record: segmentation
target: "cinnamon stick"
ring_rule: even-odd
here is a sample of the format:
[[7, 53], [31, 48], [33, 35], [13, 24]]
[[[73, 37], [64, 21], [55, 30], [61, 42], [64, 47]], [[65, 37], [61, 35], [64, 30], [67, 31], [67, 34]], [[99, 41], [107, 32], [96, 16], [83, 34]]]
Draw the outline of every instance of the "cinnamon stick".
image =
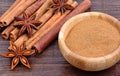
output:
[[[37, 1], [25, 10], [26, 14], [29, 16], [30, 16], [34, 13], [42, 6], [45, 1], [46, 3], [46, 0], [39, 0]], [[15, 28], [14, 30], [10, 32], [10, 40], [14, 41], [18, 38], [17, 34], [18, 36], [19, 29]], [[22, 15], [19, 16], [22, 17]]]
[[8, 11], [8, 15], [7, 13], [3, 18], [0, 19], [0, 27], [2, 27], [6, 26], [6, 23], [3, 21], [6, 21], [6, 18], [9, 18], [9, 14], [14, 12], [14, 10], [15, 10], [19, 7], [28, 0], [21, 0], [12, 10]]
[[[47, 11], [44, 15], [39, 18], [39, 21], [43, 23], [39, 26], [38, 27], [39, 30], [44, 24], [46, 22], [52, 17], [54, 11], [55, 10], [51, 9]], [[27, 35], [28, 34], [25, 34], [21, 36], [13, 43], [19, 46], [20, 45], [25, 41], [27, 41], [29, 39]], [[33, 35], [36, 31], [38, 30], [33, 30]]]
[[81, 3], [69, 14], [57, 23], [56, 23], [54, 27], [50, 30], [49, 31], [47, 34], [40, 38], [38, 42], [37, 41], [33, 47], [39, 52], [37, 53], [41, 53], [43, 49], [44, 49], [56, 38], [58, 34], [60, 29], [65, 22], [72, 17], [80, 13], [82, 13], [87, 10], [87, 9], [91, 7], [91, 5], [92, 5], [90, 0], [85, 0]]
[[9, 25], [1, 34], [4, 39], [8, 39], [11, 31], [14, 29], [13, 23]]
[[[0, 18], [0, 22], [2, 18], [3, 20], [6, 16], [7, 18], [7, 15], [15, 9], [23, 4], [26, 0], [17, 0], [10, 6], [12, 7], [8, 8], [8, 9]], [[15, 28], [11, 25], [14, 23], [11, 23], [10, 26], [7, 27], [1, 34], [4, 39], [8, 39], [9, 37], [10, 32]], [[4, 24], [2, 25], [0, 25], [0, 27], [4, 27], [2, 26], [5, 24], [1, 23], [0, 24]]]
[[37, 10], [35, 14], [36, 14], [36, 20], [37, 20], [46, 12], [48, 7], [53, 3], [53, 0], [46, 0], [46, 2]]
[[[26, 43], [26, 48], [28, 49], [32, 49], [30, 48], [34, 45], [33, 44], [37, 42], [38, 38], [35, 37], [39, 37], [37, 36], [41, 34], [46, 30], [48, 30], [46, 29], [50, 27], [48, 26], [51, 26], [61, 15], [61, 13], [59, 12], [55, 14], [46, 24], [42, 26], [40, 30], [36, 31], [38, 32], [34, 34], [33, 37], [30, 38]], [[35, 41], [34, 42], [34, 40], [35, 40]]]
[[19, 15], [28, 7], [36, 1], [37, 0], [26, 0], [28, 1], [24, 0], [26, 1], [23, 3], [21, 2], [22, 5], [20, 6], [15, 7], [12, 11], [13, 12], [8, 13], [6, 17], [5, 15], [5, 19], [4, 17], [0, 22], [0, 24], [4, 25], [3, 24], [5, 25], [3, 26], [8, 26], [14, 19], [14, 17]]
[[6, 16], [12, 9], [13, 11], [13, 8], [17, 6], [20, 2], [22, 0], [15, 0], [14, 2], [7, 10], [0, 18], [0, 20]]
[[31, 49], [34, 44], [44, 35], [47, 33], [48, 33], [48, 32], [54, 25], [54, 24], [56, 21], [57, 20], [60, 18], [61, 14], [61, 12], [59, 12], [53, 16], [46, 24], [41, 27], [41, 29], [40, 29], [35, 33], [33, 37], [30, 38], [26, 43], [26, 47], [27, 49]]
[[[35, 14], [36, 14], [36, 19], [37, 21], [40, 17], [40, 16], [44, 15], [42, 14], [44, 13], [48, 10], [46, 9], [51, 3], [52, 5], [52, 0], [46, 0], [44, 4], [37, 10]], [[15, 28], [17, 29], [13, 29], [15, 30], [11, 31], [10, 36], [10, 40], [14, 41], [18, 38], [17, 34], [18, 36], [19, 29]]]
[[16, 28], [10, 32], [10, 39], [11, 41], [15, 41], [17, 38], [17, 37], [19, 30], [20, 29]]
[[39, 0], [37, 1], [25, 10], [25, 13], [29, 16], [30, 16], [34, 13], [42, 6], [45, 1], [46, 3], [46, 0]]
[[[42, 22], [42, 25], [37, 28], [40, 29], [41, 29], [41, 26], [43, 26], [45, 22], [46, 22], [51, 18], [53, 14], [55, 9], [50, 9], [38, 19], [40, 20], [38, 21]], [[19, 46], [19, 44], [20, 46], [23, 42], [28, 40], [28, 38], [26, 34], [23, 35], [17, 39], [14, 43]], [[68, 4], [72, 3], [73, 1], [74, 0], [69, 0]], [[37, 30], [33, 30], [33, 33], [37, 32], [35, 31]]]

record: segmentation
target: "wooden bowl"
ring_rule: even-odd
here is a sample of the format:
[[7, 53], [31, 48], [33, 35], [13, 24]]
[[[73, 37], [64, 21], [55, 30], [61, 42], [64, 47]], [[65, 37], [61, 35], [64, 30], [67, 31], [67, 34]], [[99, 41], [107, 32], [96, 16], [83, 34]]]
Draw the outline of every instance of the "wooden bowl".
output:
[[[110, 43], [110, 45], [109, 43], [107, 48], [106, 46], [105, 48], [107, 49], [108, 48], [113, 48], [109, 46], [113, 46], [112, 45], [111, 42], [113, 42], [117, 40], [118, 38], [117, 44], [119, 44], [115, 46], [118, 48], [116, 48], [111, 52], [107, 54], [103, 55], [99, 51], [97, 52], [97, 50], [93, 52], [92, 52], [90, 56], [85, 56], [81, 54], [83, 53], [78, 54], [77, 52], [73, 52], [78, 50], [71, 50], [69, 46], [67, 44], [65, 40], [67, 39], [68, 34], [72, 33], [70, 31], [76, 26], [82, 26], [81, 21], [85, 21], [87, 20], [89, 24], [89, 20], [88, 19], [92, 20], [93, 19], [99, 19], [111, 24], [113, 28], [114, 27], [115, 28], [114, 31], [108, 28], [109, 29], [104, 29], [108, 31], [113, 31], [110, 33], [109, 33], [108, 37], [110, 36], [111, 38], [112, 33], [113, 32], [116, 30], [118, 32], [117, 35], [120, 35], [120, 25], [119, 21], [115, 18], [109, 15], [103, 13], [95, 12], [88, 12], [86, 13], [80, 14], [73, 17], [66, 22], [61, 29], [59, 33], [58, 41], [60, 50], [61, 50], [61, 52], [64, 57], [69, 63], [78, 68], [86, 71], [99, 71], [109, 68], [117, 63], [120, 59], [120, 50], [119, 43], [120, 45], [119, 39], [120, 41], [119, 37], [115, 40], [111, 40]], [[97, 54], [94, 56], [94, 52], [96, 52], [99, 54], [101, 54], [100, 56], [97, 56]], [[86, 53], [86, 54], [90, 52], [88, 51], [87, 51], [81, 50]], [[98, 45], [104, 46], [104, 44], [100, 44]], [[103, 23], [99, 22], [100, 25]], [[115, 37], [116, 36], [112, 36], [114, 39]], [[98, 28], [94, 29], [92, 30], [98, 30], [96, 29]], [[83, 44], [79, 44], [77, 45], [82, 45]], [[90, 32], [92, 31], [87, 30]], [[98, 47], [97, 45], [94, 46]], [[86, 26], [85, 30], [87, 28]], [[98, 42], [100, 41], [98, 40], [97, 40]], [[87, 43], [86, 46], [88, 46]], [[81, 46], [79, 47], [83, 48]], [[101, 34], [102, 30], [100, 33]], [[78, 39], [73, 39], [76, 40]], [[109, 50], [106, 50], [106, 52], [107, 51]], [[97, 33], [96, 35], [98, 35]], [[106, 36], [105, 38], [107, 38]], [[90, 46], [92, 46], [91, 44]], [[93, 54], [93, 58], [92, 56]], [[94, 21], [93, 22], [94, 24]], [[104, 33], [103, 34], [104, 36]], [[82, 34], [81, 35], [82, 37]]]

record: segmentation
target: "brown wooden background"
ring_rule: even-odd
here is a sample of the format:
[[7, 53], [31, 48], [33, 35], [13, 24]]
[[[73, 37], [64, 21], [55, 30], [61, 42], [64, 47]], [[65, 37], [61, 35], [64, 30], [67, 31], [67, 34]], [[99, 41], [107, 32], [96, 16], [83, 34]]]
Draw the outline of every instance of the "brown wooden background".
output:
[[[109, 69], [103, 71], [97, 72], [88, 72], [80, 70], [72, 66], [64, 59], [59, 50], [57, 42], [57, 38], [53, 43], [51, 43], [49, 47], [47, 47], [41, 55], [36, 56], [32, 56], [28, 58], [30, 63], [31, 63], [32, 69], [28, 69], [22, 65], [17, 66], [17, 68], [13, 71], [10, 70], [10, 59], [6, 58], [0, 57], [0, 76], [120, 76], [120, 62], [119, 62], [114, 66]], [[120, 0], [91, 0], [93, 4], [91, 11], [97, 11], [106, 13], [111, 15], [119, 19], [120, 21]], [[15, 0], [0, 0], [0, 15], [2, 15], [12, 3]], [[0, 53], [1, 54], [7, 51], [7, 47], [9, 46], [8, 41], [5, 40], [0, 37]], [[79, 2], [83, 0], [77, 0]]]

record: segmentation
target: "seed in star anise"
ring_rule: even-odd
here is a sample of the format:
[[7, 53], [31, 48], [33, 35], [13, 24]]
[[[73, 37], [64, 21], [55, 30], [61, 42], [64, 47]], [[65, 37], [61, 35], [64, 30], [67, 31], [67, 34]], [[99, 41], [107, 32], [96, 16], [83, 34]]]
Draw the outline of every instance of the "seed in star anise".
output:
[[17, 46], [12, 42], [10, 42], [10, 48], [8, 52], [6, 54], [2, 54], [1, 56], [10, 58], [14, 58], [12, 60], [11, 69], [13, 70], [17, 65], [17, 64], [21, 61], [22, 64], [29, 68], [31, 68], [29, 63], [26, 57], [24, 56], [29, 56], [35, 53], [35, 50], [29, 50], [25, 49], [25, 42], [20, 46], [19, 47]]
[[14, 24], [14, 26], [18, 28], [19, 30], [20, 28], [18, 35], [19, 36], [23, 34], [23, 33], [27, 33], [28, 37], [31, 37], [32, 35], [32, 29], [33, 29], [37, 30], [37, 26], [38, 26], [42, 23], [39, 21], [35, 20], [36, 15], [32, 15], [30, 18], [26, 13], [23, 13], [23, 17], [22, 18], [18, 17], [15, 17], [15, 21], [16, 21]]
[[68, 0], [53, 0], [54, 4], [53, 3], [50, 7], [55, 9], [55, 13], [56, 12], [60, 11], [62, 15], [66, 10], [71, 10], [75, 8], [69, 4], [67, 4]]

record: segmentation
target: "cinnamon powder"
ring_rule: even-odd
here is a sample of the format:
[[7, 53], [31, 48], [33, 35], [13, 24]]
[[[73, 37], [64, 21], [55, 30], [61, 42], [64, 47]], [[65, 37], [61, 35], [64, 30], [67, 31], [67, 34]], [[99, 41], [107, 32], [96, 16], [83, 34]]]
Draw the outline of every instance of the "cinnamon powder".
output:
[[104, 56], [111, 53], [117, 49], [119, 45], [120, 41], [120, 34], [117, 28], [112, 24], [111, 24], [108, 22], [101, 19], [93, 18], [95, 19], [90, 19], [81, 21], [71, 29], [65, 41], [70, 50], [77, 54], [82, 55], [80, 56], [91, 57], [97, 57]]

